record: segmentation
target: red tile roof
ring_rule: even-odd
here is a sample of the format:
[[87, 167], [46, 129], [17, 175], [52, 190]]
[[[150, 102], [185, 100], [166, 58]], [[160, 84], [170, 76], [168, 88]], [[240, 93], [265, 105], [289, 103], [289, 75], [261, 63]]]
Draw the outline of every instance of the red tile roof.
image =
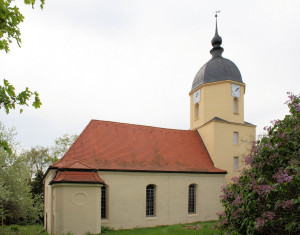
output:
[[75, 142], [61, 159], [57, 162], [51, 165], [52, 168], [74, 168], [82, 169], [86, 167], [93, 169], [102, 170], [137, 171], [152, 171], [175, 172], [197, 172], [220, 173], [226, 173], [226, 171], [214, 167], [210, 157], [201, 138], [196, 130], [179, 130], [137, 125], [95, 120], [91, 120], [87, 126]]
[[96, 172], [86, 171], [58, 171], [58, 172], [54, 178], [50, 183], [50, 184], [57, 183], [65, 183], [63, 182], [72, 183], [90, 183], [103, 184], [104, 182], [99, 176]]

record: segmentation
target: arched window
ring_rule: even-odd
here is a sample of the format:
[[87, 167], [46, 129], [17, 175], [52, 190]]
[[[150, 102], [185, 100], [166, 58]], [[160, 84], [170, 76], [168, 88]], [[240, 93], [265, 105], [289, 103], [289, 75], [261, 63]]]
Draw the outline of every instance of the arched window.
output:
[[107, 188], [104, 184], [101, 188], [101, 219], [106, 219], [107, 217]]
[[235, 97], [233, 100], [233, 110], [234, 114], [238, 114], [238, 98]]
[[195, 106], [195, 118], [198, 119], [199, 117], [200, 112], [199, 111], [199, 106], [198, 102]]
[[156, 189], [155, 185], [148, 185], [146, 188], [146, 216], [148, 217], [155, 216], [155, 187]]
[[196, 213], [196, 186], [195, 184], [191, 184], [190, 186], [189, 184], [189, 188], [188, 205], [188, 212], [189, 214], [193, 214]]

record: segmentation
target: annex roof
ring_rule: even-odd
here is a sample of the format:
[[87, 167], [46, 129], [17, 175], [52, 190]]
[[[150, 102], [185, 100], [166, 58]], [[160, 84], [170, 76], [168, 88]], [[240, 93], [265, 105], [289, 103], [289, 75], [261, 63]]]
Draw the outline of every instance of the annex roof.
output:
[[146, 126], [113, 122], [95, 120], [91, 120], [85, 129], [62, 158], [62, 159], [50, 166], [52, 168], [68, 169], [68, 168], [87, 169], [125, 171], [147, 171], [170, 172], [224, 173], [227, 171], [215, 168], [200, 136], [196, 130], [181, 130], [161, 128]]
[[99, 176], [96, 172], [86, 171], [58, 171], [56, 175], [52, 181], [51, 180], [50, 184], [59, 183], [81, 183], [100, 184], [104, 184], [104, 182]]

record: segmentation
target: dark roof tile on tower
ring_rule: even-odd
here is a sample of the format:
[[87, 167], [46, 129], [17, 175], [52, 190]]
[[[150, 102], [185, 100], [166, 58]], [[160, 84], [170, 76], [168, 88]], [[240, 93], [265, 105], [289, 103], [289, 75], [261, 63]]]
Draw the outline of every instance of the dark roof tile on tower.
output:
[[241, 74], [237, 66], [231, 61], [227, 59], [222, 57], [222, 54], [224, 50], [221, 46], [222, 42], [222, 38], [218, 35], [217, 19], [217, 15], [215, 15], [216, 19], [216, 23], [215, 34], [211, 42], [213, 47], [210, 51], [212, 57], [207, 63], [203, 65], [197, 73], [193, 81], [192, 87], [192, 91], [203, 84], [222, 81], [229, 80], [241, 83], [243, 83]]

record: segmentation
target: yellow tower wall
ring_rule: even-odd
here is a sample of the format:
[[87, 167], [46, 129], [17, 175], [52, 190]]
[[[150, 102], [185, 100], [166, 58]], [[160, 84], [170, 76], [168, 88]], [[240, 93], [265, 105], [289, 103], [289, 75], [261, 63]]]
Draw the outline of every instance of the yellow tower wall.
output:
[[[209, 121], [215, 117], [218, 117], [227, 121], [238, 123], [244, 123], [244, 102], [245, 84], [226, 80], [227, 81], [216, 82], [204, 84], [190, 92], [190, 129], [195, 129]], [[231, 84], [235, 84], [240, 85], [241, 89], [240, 96], [238, 99], [238, 112], [234, 114], [233, 107], [233, 102], [234, 98], [231, 94]], [[193, 103], [193, 95], [195, 91], [200, 90], [200, 100], [198, 103], [200, 111], [198, 118], [196, 112], [196, 104]]]
[[[245, 157], [250, 153], [252, 146], [254, 140], [255, 142], [255, 126], [251, 125], [241, 124], [226, 122], [216, 121], [214, 120], [202, 126], [197, 129], [204, 142], [205, 145], [214, 163], [215, 167], [226, 170], [228, 173], [226, 176], [226, 184], [228, 184], [233, 176], [238, 176], [245, 165], [244, 162]], [[234, 157], [238, 157], [238, 166], [237, 170], [234, 170]], [[238, 132], [238, 143], [234, 145], [234, 132]]]
[[[216, 167], [227, 171], [228, 173], [225, 178], [226, 183], [229, 183], [232, 177], [240, 174], [240, 170], [244, 167], [244, 159], [246, 155], [250, 153], [253, 141], [255, 141], [255, 130], [256, 126], [245, 124], [244, 119], [244, 104], [245, 84], [228, 80], [203, 84], [189, 93], [190, 97], [190, 129], [197, 129]], [[240, 87], [240, 97], [232, 97], [232, 84], [239, 85]], [[200, 89], [200, 101], [194, 105], [193, 94]], [[238, 133], [238, 143], [234, 145], [234, 132]], [[234, 169], [234, 156], [238, 158], [237, 170]], [[234, 110], [234, 99], [237, 99], [237, 111]], [[197, 106], [199, 106], [199, 115], [197, 115]]]

